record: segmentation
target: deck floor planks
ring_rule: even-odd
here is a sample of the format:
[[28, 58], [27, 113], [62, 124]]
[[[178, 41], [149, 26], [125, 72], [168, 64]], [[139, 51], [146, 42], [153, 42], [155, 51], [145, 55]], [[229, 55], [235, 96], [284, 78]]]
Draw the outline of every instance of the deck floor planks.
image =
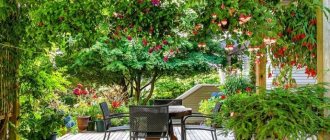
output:
[[[60, 140], [103, 140], [104, 133], [102, 131], [101, 133], [97, 132], [84, 132], [86, 133], [71, 134], [67, 134], [57, 139]], [[187, 140], [212, 140], [212, 137], [210, 132], [209, 131], [195, 130], [190, 130], [192, 131], [187, 131]], [[113, 132], [111, 133], [110, 140], [129, 140], [129, 131], [122, 131], [118, 132]], [[174, 132], [178, 139], [179, 140], [181, 140], [181, 128], [176, 126], [175, 128], [174, 126]], [[233, 136], [229, 135], [231, 136], [226, 137], [222, 135], [218, 135], [218, 140], [234, 140]], [[222, 131], [218, 131], [216, 132], [220, 132]], [[161, 139], [164, 140], [166, 139]]]

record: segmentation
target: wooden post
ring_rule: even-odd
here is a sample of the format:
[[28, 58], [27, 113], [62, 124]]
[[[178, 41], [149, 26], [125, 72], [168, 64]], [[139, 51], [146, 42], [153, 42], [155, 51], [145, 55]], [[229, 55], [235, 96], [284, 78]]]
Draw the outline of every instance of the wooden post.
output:
[[[323, 26], [323, 13], [321, 9], [320, 8], [316, 11], [317, 21], [317, 82], [320, 83], [324, 82], [323, 77], [324, 77], [323, 72], [324, 72], [323, 65], [324, 65], [323, 58]], [[322, 1], [324, 0], [320, 0]]]
[[265, 53], [265, 55], [260, 57], [259, 60], [260, 58], [260, 63], [257, 63], [256, 66], [256, 85], [257, 89], [256, 92], [258, 95], [261, 91], [266, 89], [266, 66], [267, 60], [267, 56]]
[[[330, 75], [328, 72], [326, 72], [330, 67], [330, 59], [329, 61], [330, 54], [329, 56], [330, 47], [329, 45], [330, 41], [328, 41], [330, 38], [326, 28], [329, 28], [329, 25], [323, 23], [326, 23], [323, 16], [323, 12], [321, 8], [320, 8], [316, 10], [317, 20], [317, 82], [319, 83], [326, 82], [330, 82], [330, 79], [326, 77]], [[318, 135], [318, 140], [326, 140], [330, 139], [330, 135], [327, 133], [323, 131]], [[320, 0], [325, 6], [329, 6], [330, 4], [330, 3], [326, 1]], [[324, 115], [330, 115], [326, 112], [329, 112], [329, 110], [325, 110], [324, 113]], [[323, 96], [330, 96], [329, 93], [327, 93]]]

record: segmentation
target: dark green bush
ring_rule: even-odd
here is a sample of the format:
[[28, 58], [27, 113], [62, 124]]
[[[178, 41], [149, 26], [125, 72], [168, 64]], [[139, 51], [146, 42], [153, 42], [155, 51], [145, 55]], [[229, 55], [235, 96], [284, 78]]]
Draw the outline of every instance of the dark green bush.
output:
[[329, 98], [322, 96], [327, 90], [321, 85], [312, 85], [288, 90], [282, 89], [275, 89], [265, 93], [249, 95], [245, 94], [237, 94], [227, 98], [222, 108], [221, 112], [217, 115], [216, 122], [223, 125], [227, 131], [234, 131], [236, 138], [242, 140], [249, 139], [253, 136], [258, 140], [263, 140], [269, 137], [273, 139], [290, 139], [294, 140], [301, 139], [305, 139], [313, 135], [317, 135], [321, 130], [330, 131], [330, 117], [323, 117], [323, 110], [328, 110], [330, 107]]

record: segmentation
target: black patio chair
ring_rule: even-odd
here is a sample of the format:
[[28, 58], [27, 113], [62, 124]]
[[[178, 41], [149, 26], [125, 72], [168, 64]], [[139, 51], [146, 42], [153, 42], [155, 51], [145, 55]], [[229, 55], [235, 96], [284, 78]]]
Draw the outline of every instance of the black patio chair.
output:
[[110, 136], [111, 132], [123, 131], [127, 131], [131, 128], [127, 125], [112, 127], [111, 124], [111, 119], [118, 118], [122, 118], [129, 117], [128, 113], [122, 113], [114, 114], [110, 114], [110, 111], [106, 102], [102, 102], [101, 104], [100, 102], [100, 107], [102, 111], [103, 115], [103, 118], [105, 130], [104, 139], [102, 140], [105, 140], [107, 136], [107, 132], [108, 134], [108, 140], [110, 139]]
[[130, 124], [130, 139], [134, 140], [140, 138], [164, 138], [168, 139], [169, 135], [168, 130], [169, 132], [169, 115], [168, 106], [130, 106], [129, 108]]
[[[170, 105], [168, 106], [182, 105], [182, 99], [155, 99], [154, 101], [154, 105]], [[181, 118], [171, 118], [171, 123], [174, 125], [181, 125]]]
[[216, 129], [215, 124], [211, 124], [211, 126], [206, 126], [206, 125], [202, 123], [199, 125], [187, 125], [186, 123], [187, 119], [192, 118], [200, 118], [211, 119], [215, 118], [213, 116], [219, 112], [221, 108], [222, 104], [221, 102], [220, 102], [216, 104], [213, 110], [213, 111], [212, 115], [207, 115], [199, 113], [194, 113], [191, 115], [186, 116], [183, 120], [184, 140], [185, 138], [186, 140], [186, 131], [189, 130], [201, 130], [210, 131], [212, 136], [212, 140], [217, 140], [216, 131]]
[[154, 101], [154, 105], [182, 105], [182, 99], [155, 99]]

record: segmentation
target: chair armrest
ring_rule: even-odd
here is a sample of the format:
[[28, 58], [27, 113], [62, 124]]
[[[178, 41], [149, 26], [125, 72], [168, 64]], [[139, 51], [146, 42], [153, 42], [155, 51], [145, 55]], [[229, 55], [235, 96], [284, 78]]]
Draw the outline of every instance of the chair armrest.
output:
[[186, 120], [189, 118], [208, 118], [213, 119], [214, 117], [207, 115], [200, 114], [196, 115], [189, 115], [185, 117], [184, 117], [183, 122], [185, 125]]
[[197, 112], [193, 112], [192, 115], [198, 115], [196, 114], [200, 115], [204, 115], [201, 113]]
[[116, 118], [125, 117], [129, 117], [129, 113], [117, 113], [119, 114], [114, 114], [110, 115], [110, 118]]

